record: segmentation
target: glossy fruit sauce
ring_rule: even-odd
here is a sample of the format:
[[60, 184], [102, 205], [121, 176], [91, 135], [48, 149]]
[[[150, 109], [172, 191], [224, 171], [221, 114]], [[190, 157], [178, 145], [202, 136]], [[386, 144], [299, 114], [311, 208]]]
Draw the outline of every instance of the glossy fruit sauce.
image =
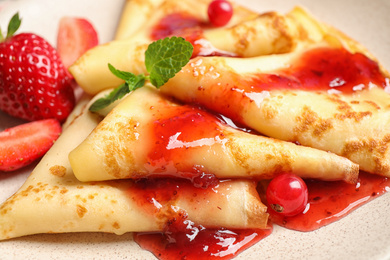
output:
[[[291, 229], [301, 231], [311, 231], [338, 220], [360, 206], [390, 190], [390, 179], [361, 172], [358, 184], [349, 184], [342, 181], [331, 182], [312, 180], [306, 180], [309, 192], [309, 203], [303, 214], [292, 217], [283, 217], [274, 213], [270, 212], [270, 228], [266, 230], [243, 230], [213, 229], [205, 228], [192, 222], [184, 212], [174, 213], [164, 227], [164, 232], [156, 233], [137, 233], [134, 237], [135, 241], [143, 248], [150, 251], [160, 259], [208, 259], [212, 258], [229, 259], [261, 240], [272, 232], [272, 223]], [[189, 105], [177, 106], [168, 105], [154, 108], [156, 119], [153, 123], [151, 136], [155, 145], [149, 154], [149, 171], [175, 176], [181, 178], [164, 179], [160, 180], [150, 179], [137, 182], [136, 191], [132, 193], [132, 197], [145, 210], [151, 214], [156, 212], [156, 205], [163, 205], [175, 201], [178, 197], [190, 194], [209, 193], [206, 197], [211, 197], [213, 188], [219, 184], [219, 180], [212, 174], [204, 171], [201, 165], [186, 164], [186, 155], [189, 150], [223, 141], [224, 136], [220, 125], [225, 123], [219, 118], [201, 109]], [[266, 202], [264, 189], [258, 189], [263, 201]]]
[[[220, 76], [215, 80], [211, 77], [205, 78], [202, 85], [198, 87], [196, 102], [199, 105], [207, 108], [214, 112], [223, 114], [238, 124], [245, 125], [244, 119], [242, 117], [242, 111], [246, 111], [249, 104], [255, 104], [259, 105], [271, 90], [297, 90], [326, 92], [330, 94], [337, 93], [349, 94], [367, 89], [373, 84], [383, 88], [390, 87], [389, 83], [390, 81], [381, 71], [377, 63], [360, 53], [352, 54], [341, 48], [334, 48], [322, 47], [303, 52], [301, 56], [295, 58], [287, 69], [281, 69], [272, 73], [251, 74], [245, 77], [232, 71], [227, 70], [219, 73]], [[199, 61], [200, 66], [206, 66]]]
[[[307, 232], [318, 229], [344, 217], [355, 209], [390, 190], [390, 179], [362, 172], [357, 184], [348, 184], [341, 181], [331, 182], [311, 180], [306, 181], [309, 191], [309, 200], [307, 208], [302, 214], [292, 217], [283, 217], [271, 212], [269, 229], [263, 230], [258, 229], [232, 230], [222, 228], [216, 229], [209, 229], [194, 223], [182, 211], [172, 215], [170, 219], [166, 224], [163, 232], [153, 233], [134, 233], [134, 239], [142, 248], [150, 251], [159, 259], [231, 259], [272, 233], [272, 223], [294, 230]], [[188, 196], [188, 194], [205, 193], [210, 192], [211, 186], [207, 188], [196, 188], [186, 180], [172, 179], [166, 179], [162, 181], [145, 180], [138, 183], [137, 191], [132, 190], [132, 198], [140, 204], [144, 210], [149, 211], [152, 215], [156, 210], [156, 201], [160, 206], [181, 196]], [[264, 195], [260, 189], [260, 194]]]
[[[336, 221], [345, 216], [360, 206], [385, 193], [390, 191], [390, 181], [388, 178], [370, 174], [364, 172], [360, 172], [357, 184], [349, 184], [342, 181], [329, 182], [314, 180], [305, 180], [309, 193], [308, 204], [303, 213], [292, 217], [284, 217], [269, 210], [271, 222], [290, 229], [305, 232], [315, 230]], [[264, 196], [262, 196], [262, 201], [265, 202]], [[263, 188], [258, 192], [262, 193]]]
[[[309, 202], [303, 214], [292, 217], [282, 217], [270, 211], [270, 228], [266, 230], [244, 230], [208, 229], [194, 223], [182, 211], [166, 223], [163, 233], [136, 233], [134, 239], [143, 248], [150, 251], [159, 259], [230, 259], [268, 235], [272, 232], [272, 223], [291, 229], [301, 231], [312, 231], [338, 220], [360, 206], [390, 190], [390, 179], [361, 172], [358, 184], [348, 184], [342, 181], [330, 182], [311, 180], [306, 180], [309, 192]], [[241, 122], [240, 118], [234, 111], [237, 107], [231, 109], [229, 104], [241, 104], [243, 98], [251, 99], [244, 93], [262, 92], [277, 89], [301, 89], [311, 91], [336, 90], [342, 93], [350, 93], [367, 88], [372, 83], [382, 87], [388, 87], [388, 80], [381, 72], [377, 63], [361, 54], [352, 54], [343, 49], [320, 48], [306, 52], [290, 67], [273, 74], [260, 74], [245, 80], [238, 76], [227, 75], [226, 85], [221, 84], [222, 89], [206, 94], [211, 96], [223, 93], [224, 99], [210, 98], [222, 101], [207, 105], [212, 110], [226, 115], [235, 122]], [[164, 165], [163, 159], [181, 155], [172, 153], [166, 148], [172, 145], [179, 149], [187, 149], [193, 144], [223, 138], [218, 128], [219, 120], [199, 110], [185, 106], [181, 110], [169, 113], [156, 122], [154, 130], [156, 146], [155, 151], [149, 154], [151, 165], [156, 170]], [[160, 200], [165, 201], [173, 199], [184, 191], [191, 192], [195, 189], [202, 189], [206, 191], [218, 184], [218, 180], [211, 174], [203, 172], [201, 168], [190, 169], [187, 165], [172, 169], [176, 171], [189, 172], [190, 179], [193, 183], [189, 186], [176, 183], [189, 180], [172, 180], [171, 184], [162, 182], [158, 188], [153, 184], [141, 183], [136, 200], [149, 210], [156, 211], [153, 201]], [[195, 46], [193, 56], [200, 56], [204, 47], [195, 43], [203, 37], [203, 31], [208, 25], [186, 14], [179, 13], [164, 17], [151, 33], [152, 40], [172, 35], [183, 36]], [[263, 202], [266, 202], [264, 194], [266, 182], [261, 182], [259, 192]], [[224, 54], [209, 51], [210, 56]]]
[[323, 90], [336, 90], [343, 93], [351, 93], [357, 90], [368, 88], [370, 83], [383, 87], [387, 86], [386, 78], [381, 72], [377, 63], [360, 53], [353, 54], [342, 48], [337, 48], [321, 47], [304, 52], [298, 59], [294, 60], [289, 68], [277, 71], [277, 74], [263, 74], [255, 75], [253, 79], [244, 84], [248, 89], [248, 85], [252, 91], [258, 91], [278, 89], [294, 89], [314, 91]]
[[184, 38], [192, 44], [194, 48], [192, 57], [203, 56], [226, 56], [233, 57], [237, 55], [214, 48], [209, 41], [204, 38], [203, 31], [206, 28], [210, 28], [210, 23], [206, 23], [194, 17], [189, 14], [183, 13], [173, 13], [162, 18], [156, 26], [152, 30], [150, 36], [152, 40], [156, 40], [172, 36], [179, 36]]
[[[143, 248], [150, 251], [159, 259], [230, 259], [267, 236], [272, 233], [272, 226], [269, 225], [268, 229], [249, 229], [231, 230], [223, 228], [210, 229], [196, 224], [189, 219], [186, 212], [170, 209], [180, 197], [193, 198], [193, 205], [204, 206], [201, 198], [210, 198], [210, 200], [229, 200], [228, 195], [220, 195], [225, 193], [226, 186], [221, 187], [219, 182], [205, 188], [194, 187], [190, 181], [182, 179], [167, 179], [147, 179], [138, 181], [131, 189], [131, 199], [135, 201], [139, 206], [149, 214], [155, 215], [157, 219], [163, 218], [167, 218], [162, 232], [150, 233], [134, 233], [134, 240]], [[160, 216], [159, 212], [164, 212]]]
[[209, 173], [203, 165], [195, 165], [191, 163], [192, 154], [213, 146], [222, 146], [225, 141], [224, 131], [221, 127], [222, 121], [213, 115], [201, 109], [189, 105], [177, 106], [167, 104], [150, 108], [155, 118], [150, 128], [151, 133], [150, 137], [153, 145], [147, 156], [148, 158], [146, 168], [152, 175], [156, 174], [184, 178], [191, 180], [194, 185], [205, 188], [216, 183], [218, 181], [214, 174]]
[[265, 230], [258, 229], [258, 230], [247, 229], [239, 230], [230, 230], [221, 228], [216, 230], [208, 229], [200, 230], [194, 240], [189, 239], [190, 235], [185, 233], [173, 233], [170, 238], [167, 238], [165, 234], [157, 233], [139, 233], [135, 234], [134, 239], [142, 248], [151, 252], [159, 259], [169, 260], [176, 259], [196, 259], [200, 260], [213, 259], [231, 259], [246, 249], [254, 245], [272, 232], [272, 228]]

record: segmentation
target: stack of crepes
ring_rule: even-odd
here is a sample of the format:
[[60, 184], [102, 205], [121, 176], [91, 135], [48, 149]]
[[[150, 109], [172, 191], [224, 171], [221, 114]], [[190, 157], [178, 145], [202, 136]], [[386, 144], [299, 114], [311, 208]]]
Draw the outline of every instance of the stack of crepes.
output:
[[[34, 170], [20, 190], [0, 206], [0, 240], [38, 233], [80, 232], [108, 232], [117, 234], [142, 231], [162, 231], [171, 218], [179, 215], [207, 228], [267, 228], [268, 213], [256, 190], [258, 180], [268, 180], [283, 172], [291, 172], [304, 178], [329, 181], [340, 180], [353, 184], [357, 181], [359, 170], [390, 177], [389, 129], [390, 95], [385, 91], [389, 88], [388, 74], [362, 46], [335, 29], [316, 20], [303, 9], [298, 7], [285, 15], [274, 12], [258, 14], [234, 3], [234, 15], [226, 26], [217, 29], [207, 24], [207, 0], [165, 0], [126, 1], [115, 40], [91, 49], [69, 68], [76, 81], [86, 93], [64, 126], [64, 132]], [[148, 45], [156, 39], [174, 35], [182, 36], [194, 44], [194, 56], [184, 68], [158, 90], [148, 85], [130, 93], [107, 112], [97, 114], [87, 111], [91, 103], [122, 83], [106, 68], [109, 62], [118, 69], [137, 73], [145, 73], [144, 53]], [[184, 188], [172, 193], [166, 192], [175, 179]], [[154, 179], [154, 189], [145, 189], [145, 179]], [[205, 187], [212, 182], [212, 189]]]

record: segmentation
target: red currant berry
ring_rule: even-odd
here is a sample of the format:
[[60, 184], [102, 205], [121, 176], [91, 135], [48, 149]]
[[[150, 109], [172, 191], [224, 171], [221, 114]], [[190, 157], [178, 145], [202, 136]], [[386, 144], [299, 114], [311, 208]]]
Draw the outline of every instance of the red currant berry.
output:
[[294, 216], [303, 212], [306, 207], [308, 200], [308, 191], [307, 187], [305, 183], [300, 177], [293, 174], [287, 173], [279, 175], [272, 180], [267, 188], [266, 192], [266, 196], [269, 207], [274, 211], [281, 215], [286, 216]]
[[230, 20], [233, 14], [233, 8], [231, 4], [227, 1], [225, 0], [214, 0], [209, 4], [208, 11], [208, 16], [210, 21], [214, 26], [218, 26], [218, 27], [226, 25]]

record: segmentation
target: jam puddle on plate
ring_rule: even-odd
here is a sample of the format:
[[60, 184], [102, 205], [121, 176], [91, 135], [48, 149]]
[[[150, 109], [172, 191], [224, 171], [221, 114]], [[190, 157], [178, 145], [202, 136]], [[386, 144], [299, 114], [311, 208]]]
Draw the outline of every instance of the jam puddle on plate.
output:
[[388, 178], [370, 174], [360, 171], [358, 183], [355, 185], [346, 183], [342, 181], [328, 182], [311, 180], [306, 182], [309, 192], [309, 197], [308, 204], [303, 214], [292, 217], [283, 217], [279, 215], [271, 213], [270, 217], [273, 223], [289, 229], [301, 231], [312, 231], [336, 221], [345, 216], [360, 206], [385, 193], [390, 190], [390, 181]]
[[179, 259], [184, 259], [188, 260], [193, 259], [201, 260], [206, 259], [231, 259], [246, 249], [252, 246], [273, 232], [271, 225], [270, 228], [262, 230], [247, 229], [240, 230], [216, 229], [206, 229], [198, 230], [196, 234], [192, 233], [173, 233], [169, 235], [162, 233], [138, 233], [134, 234], [134, 240], [143, 248], [153, 253], [157, 258], [162, 260]]
[[306, 232], [315, 230], [332, 223], [347, 215], [355, 209], [390, 190], [390, 181], [388, 178], [361, 172], [357, 184], [349, 184], [342, 181], [331, 182], [312, 180], [306, 180], [309, 192], [309, 200], [307, 208], [302, 214], [292, 217], [282, 217], [276, 214], [270, 214], [270, 219], [269, 228], [264, 230], [258, 229], [236, 230], [222, 229], [210, 229], [198, 226], [186, 218], [179, 219], [176, 223], [170, 224], [163, 232], [149, 233], [134, 233], [134, 241], [142, 248], [151, 252], [159, 259], [163, 260], [174, 259], [229, 259], [233, 258], [242, 252], [260, 241], [272, 233], [272, 223], [276, 224], [289, 229]]

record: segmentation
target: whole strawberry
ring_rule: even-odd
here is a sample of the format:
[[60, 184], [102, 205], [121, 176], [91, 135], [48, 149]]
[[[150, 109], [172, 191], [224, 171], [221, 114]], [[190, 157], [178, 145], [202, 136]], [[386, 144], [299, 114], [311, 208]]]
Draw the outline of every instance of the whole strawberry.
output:
[[70, 75], [64, 66], [56, 50], [45, 40], [39, 36], [29, 33], [14, 34], [19, 27], [21, 22], [17, 13], [12, 18], [8, 26], [7, 36], [3, 37], [0, 30], [0, 109], [13, 116], [32, 121], [49, 118], [55, 118], [62, 122], [64, 121], [72, 110], [75, 104], [75, 98]]

